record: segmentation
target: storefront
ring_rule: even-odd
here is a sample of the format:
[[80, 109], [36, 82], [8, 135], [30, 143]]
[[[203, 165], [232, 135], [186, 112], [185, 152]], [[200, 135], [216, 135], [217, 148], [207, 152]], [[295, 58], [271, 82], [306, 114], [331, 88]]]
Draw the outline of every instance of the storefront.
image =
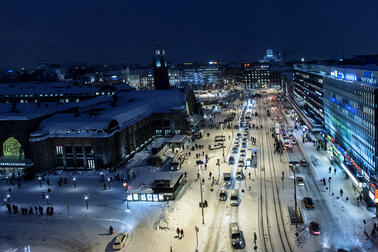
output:
[[25, 174], [25, 170], [28, 169], [32, 168], [34, 164], [31, 160], [27, 159], [22, 160], [18, 160], [1, 157], [0, 160], [0, 177], [21, 177]]

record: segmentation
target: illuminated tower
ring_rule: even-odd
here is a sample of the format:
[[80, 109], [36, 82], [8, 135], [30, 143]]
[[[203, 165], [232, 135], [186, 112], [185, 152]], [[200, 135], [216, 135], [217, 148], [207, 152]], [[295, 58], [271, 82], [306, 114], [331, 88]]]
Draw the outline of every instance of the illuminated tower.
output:
[[166, 53], [162, 46], [158, 44], [158, 45], [155, 46], [153, 60], [154, 84], [155, 88], [156, 89], [169, 89], [170, 87], [169, 83], [168, 70], [166, 57], [165, 53]]

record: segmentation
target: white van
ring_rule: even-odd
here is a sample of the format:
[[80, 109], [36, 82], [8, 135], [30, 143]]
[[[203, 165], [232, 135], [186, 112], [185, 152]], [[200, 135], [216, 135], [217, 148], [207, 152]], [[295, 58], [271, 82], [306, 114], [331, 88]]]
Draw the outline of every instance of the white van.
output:
[[231, 206], [238, 206], [239, 202], [239, 191], [237, 189], [233, 189], [231, 194], [230, 201]]

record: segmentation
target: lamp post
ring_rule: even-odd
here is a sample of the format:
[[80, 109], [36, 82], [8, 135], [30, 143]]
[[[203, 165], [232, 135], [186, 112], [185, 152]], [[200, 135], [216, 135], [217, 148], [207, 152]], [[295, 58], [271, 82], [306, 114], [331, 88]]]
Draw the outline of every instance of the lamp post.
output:
[[40, 186], [41, 189], [41, 182], [42, 178], [40, 177], [38, 177], [39, 182]]
[[108, 177], [107, 182], [108, 180], [108, 185], [109, 189], [111, 189], [110, 182], [110, 177]]
[[49, 195], [46, 195], [45, 197], [46, 201], [46, 205], [49, 205]]
[[86, 202], [86, 207], [88, 211], [88, 196], [85, 196], [84, 198]]
[[76, 189], [76, 178], [74, 176], [73, 181], [74, 185], [74, 189]]
[[6, 195], [7, 199], [7, 202], [10, 203], [10, 196], [11, 198], [10, 194], [8, 194]]
[[6, 176], [7, 185], [9, 188], [9, 180], [8, 176]]

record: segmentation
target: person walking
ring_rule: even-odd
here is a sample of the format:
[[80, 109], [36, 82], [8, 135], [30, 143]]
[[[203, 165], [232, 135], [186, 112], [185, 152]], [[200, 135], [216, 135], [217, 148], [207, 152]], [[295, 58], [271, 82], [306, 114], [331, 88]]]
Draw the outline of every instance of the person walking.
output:
[[329, 167], [329, 173], [331, 173], [331, 167]]
[[340, 189], [340, 197], [344, 196], [343, 195], [343, 191], [344, 190]]
[[209, 172], [209, 181], [211, 178], [212, 174], [213, 173]]
[[[180, 232], [181, 234], [181, 238], [184, 237], [184, 232], [182, 228]], [[375, 230], [375, 229], [374, 228], [374, 230]]]
[[180, 235], [181, 231], [179, 227], [177, 227], [176, 230], [177, 236], [180, 237]]
[[114, 232], [113, 228], [110, 224], [109, 231], [109, 235], [112, 235]]
[[336, 168], [334, 168], [334, 173], [336, 176]]

